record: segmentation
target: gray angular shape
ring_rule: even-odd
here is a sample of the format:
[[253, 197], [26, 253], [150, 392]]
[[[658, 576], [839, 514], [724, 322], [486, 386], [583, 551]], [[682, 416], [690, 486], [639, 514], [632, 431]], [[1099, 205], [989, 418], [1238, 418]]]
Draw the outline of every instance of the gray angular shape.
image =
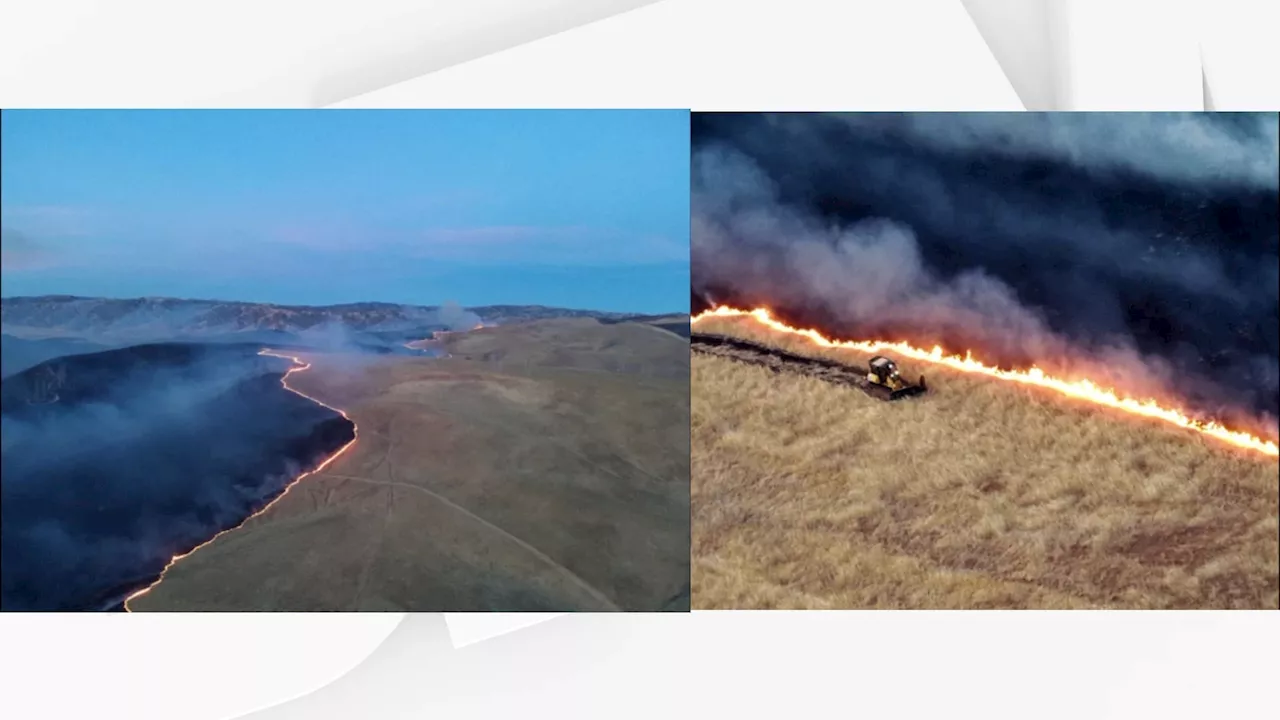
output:
[[1027, 110], [1036, 111], [1067, 110], [1067, 63], [1063, 62], [1066, 51], [1067, 24], [1063, 15], [1062, 0], [1020, 0], [1016, 3], [1005, 0], [960, 0]]
[[491, 17], [482, 27], [463, 28], [435, 44], [393, 50], [374, 60], [364, 62], [321, 79], [311, 92], [311, 106], [318, 108], [337, 103], [454, 66], [507, 50], [653, 4], [660, 0], [561, 0], [554, 11], [543, 10], [541, 14], [511, 13]]

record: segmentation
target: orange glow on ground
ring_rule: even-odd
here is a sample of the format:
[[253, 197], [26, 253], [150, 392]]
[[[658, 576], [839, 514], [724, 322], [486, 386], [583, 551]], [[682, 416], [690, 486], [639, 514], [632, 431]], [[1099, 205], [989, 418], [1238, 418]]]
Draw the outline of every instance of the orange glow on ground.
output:
[[1066, 396], [1140, 416], [1153, 418], [1212, 437], [1232, 445], [1274, 457], [1280, 455], [1278, 444], [1244, 432], [1231, 430], [1215, 422], [1206, 422], [1194, 419], [1181, 411], [1164, 407], [1154, 400], [1142, 400], [1121, 396], [1114, 390], [1097, 386], [1088, 380], [1070, 381], [1052, 377], [1035, 367], [1028, 370], [1004, 370], [982, 363], [967, 353], [963, 356], [945, 354], [940, 347], [924, 350], [905, 343], [880, 341], [861, 342], [829, 339], [816, 330], [796, 328], [774, 319], [767, 307], [747, 310], [721, 306], [702, 313], [692, 318], [693, 325], [706, 318], [748, 318], [776, 332], [802, 337], [821, 347], [853, 349], [869, 353], [890, 352], [912, 359], [1001, 380], [1045, 388]]
[[[358, 438], [358, 427], [353, 423], [354, 438], [328, 457], [313, 469], [302, 473], [289, 482], [282, 492], [261, 508], [235, 525], [219, 532], [211, 538], [188, 551], [172, 557], [156, 580], [149, 585], [129, 595], [124, 602], [125, 612], [131, 612], [129, 605], [131, 601], [148, 593], [163, 580], [168, 571], [178, 562], [211, 543], [223, 535], [241, 527], [251, 519], [263, 514], [287, 494], [292, 487], [305, 478], [322, 471], [340, 456], [354, 446]], [[265, 349], [257, 354], [292, 360], [296, 365], [289, 369], [281, 379], [282, 386], [287, 390], [340, 414], [344, 419], [351, 420], [345, 411], [331, 406], [288, 385], [288, 377], [294, 373], [307, 370], [312, 366], [295, 356], [284, 355]]]

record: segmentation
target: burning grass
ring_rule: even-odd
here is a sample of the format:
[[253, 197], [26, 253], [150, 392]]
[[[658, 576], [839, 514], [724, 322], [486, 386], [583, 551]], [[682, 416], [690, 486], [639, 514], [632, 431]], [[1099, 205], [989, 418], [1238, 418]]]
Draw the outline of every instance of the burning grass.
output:
[[[900, 403], [882, 403], [853, 389], [701, 355], [692, 359], [693, 608], [1276, 608], [1280, 605], [1277, 460], [1164, 422], [1064, 398], [1050, 389], [1007, 383], [893, 355], [909, 378], [926, 373], [932, 393]], [[803, 337], [779, 334], [744, 318], [713, 318], [700, 321], [695, 329], [752, 339], [796, 352], [866, 363], [868, 352], [818, 347]]]

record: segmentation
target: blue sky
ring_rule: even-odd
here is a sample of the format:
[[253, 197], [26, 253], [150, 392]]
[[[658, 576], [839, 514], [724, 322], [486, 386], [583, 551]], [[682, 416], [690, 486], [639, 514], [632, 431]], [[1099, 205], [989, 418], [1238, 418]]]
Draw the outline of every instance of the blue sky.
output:
[[2, 295], [69, 294], [112, 297], [167, 296], [303, 304], [378, 301], [424, 304], [534, 304], [638, 312], [686, 311], [689, 303], [689, 135], [687, 111], [4, 111], [1, 125], [0, 217], [3, 227]]

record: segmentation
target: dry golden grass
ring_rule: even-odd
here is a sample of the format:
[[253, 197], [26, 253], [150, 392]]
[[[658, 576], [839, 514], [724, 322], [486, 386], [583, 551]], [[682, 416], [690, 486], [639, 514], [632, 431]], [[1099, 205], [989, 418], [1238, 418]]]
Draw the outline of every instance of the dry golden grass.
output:
[[130, 602], [134, 610], [395, 610], [400, 611], [688, 609], [689, 587], [688, 343], [680, 337], [648, 328], [581, 321], [548, 321], [450, 337], [453, 359], [387, 358], [354, 369], [335, 356], [307, 355], [314, 368], [290, 376], [291, 386], [347, 411], [357, 425], [358, 443], [321, 473], [302, 480], [266, 512], [177, 563], [151, 592]]
[[[925, 371], [932, 393], [895, 403], [877, 401], [856, 390], [695, 353], [692, 363], [693, 608], [1275, 608], [1279, 605], [1278, 462], [1176, 428], [1072, 402], [1050, 393], [907, 361], [899, 362], [908, 378]], [[802, 339], [772, 333], [744, 319], [700, 321], [695, 330], [748, 338], [791, 350], [865, 364], [868, 356], [850, 350], [820, 350]]]

